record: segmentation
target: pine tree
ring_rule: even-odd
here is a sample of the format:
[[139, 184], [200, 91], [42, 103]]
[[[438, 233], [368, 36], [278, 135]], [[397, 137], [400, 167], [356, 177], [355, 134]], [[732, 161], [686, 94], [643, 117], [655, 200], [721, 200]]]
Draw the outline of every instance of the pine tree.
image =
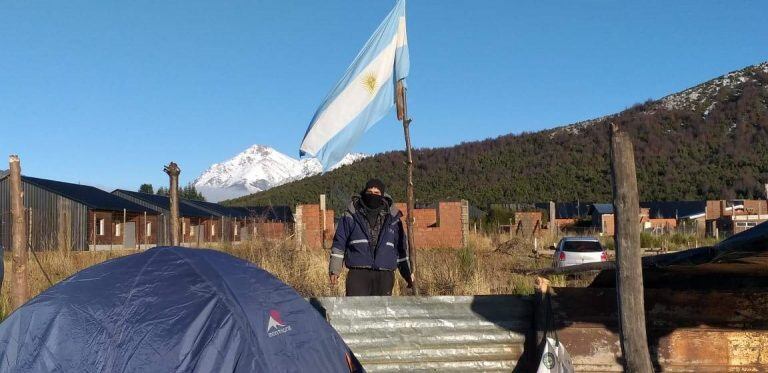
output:
[[205, 201], [204, 196], [199, 192], [198, 192], [193, 184], [189, 183], [184, 187], [180, 189], [179, 193], [180, 197], [186, 199], [190, 200]]
[[154, 189], [152, 184], [144, 183], [146, 184], [141, 184], [139, 191], [141, 193], [151, 194], [155, 194]]

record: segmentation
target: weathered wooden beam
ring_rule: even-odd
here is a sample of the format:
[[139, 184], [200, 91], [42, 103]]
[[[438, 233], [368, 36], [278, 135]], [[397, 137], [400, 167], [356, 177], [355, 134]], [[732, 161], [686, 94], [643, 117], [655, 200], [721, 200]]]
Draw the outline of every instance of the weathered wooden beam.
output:
[[10, 179], [10, 191], [12, 223], [12, 240], [11, 244], [12, 256], [12, 266], [11, 303], [13, 309], [16, 309], [23, 305], [28, 299], [29, 294], [28, 279], [28, 253], [25, 215], [23, 198], [20, 161], [18, 155], [11, 155], [9, 158]]
[[179, 220], [178, 179], [181, 171], [177, 164], [171, 161], [168, 165], [164, 167], [164, 171], [169, 175], [170, 181], [170, 191], [169, 189], [171, 224], [171, 244], [174, 246], [179, 246], [180, 242], [179, 233], [180, 233]]
[[620, 323], [620, 338], [625, 370], [630, 373], [641, 372], [653, 372], [647, 341], [642, 271], [641, 261], [642, 253], [640, 245], [640, 211], [633, 146], [628, 134], [615, 124], [609, 123], [613, 199], [616, 229], [615, 235], [616, 247], [616, 258], [617, 294]]

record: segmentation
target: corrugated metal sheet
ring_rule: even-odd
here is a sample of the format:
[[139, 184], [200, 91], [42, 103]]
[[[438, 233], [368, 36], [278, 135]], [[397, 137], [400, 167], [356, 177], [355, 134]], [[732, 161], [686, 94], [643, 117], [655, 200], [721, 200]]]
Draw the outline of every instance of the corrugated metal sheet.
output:
[[[515, 296], [482, 296], [450, 297], [358, 297], [309, 299], [342, 336], [366, 369], [373, 372], [403, 371], [412, 372], [492, 372], [529, 371], [538, 361], [533, 330], [535, 302], [530, 298]], [[768, 371], [768, 293], [764, 290], [736, 291], [685, 291], [645, 289], [647, 326], [652, 361], [657, 371], [682, 372]], [[555, 325], [560, 339], [572, 357], [577, 372], [619, 372], [623, 369], [618, 327], [615, 289], [560, 288], [552, 298]]]
[[[31, 231], [31, 245], [36, 250], [55, 250], [67, 248], [71, 250], [82, 250], [88, 248], [88, 221], [87, 206], [68, 199], [26, 182], [22, 182], [22, 188], [24, 195], [24, 205], [27, 210], [27, 219], [32, 221], [28, 226]], [[10, 247], [11, 216], [10, 211], [10, 191], [9, 178], [0, 180], [0, 241], [4, 247]]]
[[341, 335], [367, 370], [373, 372], [401, 371], [416, 372], [509, 372], [514, 370], [523, 353], [527, 334], [532, 333], [532, 302], [530, 298], [517, 296], [439, 296], [435, 297], [353, 297], [315, 298], [310, 301], [324, 314], [331, 324]]
[[65, 182], [47, 179], [36, 178], [27, 176], [22, 176], [22, 182], [30, 184], [47, 191], [65, 198], [85, 205], [91, 210], [114, 211], [123, 211], [140, 213], [153, 211], [148, 209], [94, 187], [86, 185]]

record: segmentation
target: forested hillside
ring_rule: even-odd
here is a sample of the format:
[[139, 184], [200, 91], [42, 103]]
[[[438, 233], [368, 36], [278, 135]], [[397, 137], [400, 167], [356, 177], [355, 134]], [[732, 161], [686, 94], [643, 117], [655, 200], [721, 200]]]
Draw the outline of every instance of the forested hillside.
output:
[[[426, 204], [437, 200], [466, 199], [480, 207], [493, 203], [555, 201], [607, 201], [611, 198], [608, 159], [608, 122], [615, 122], [628, 129], [634, 140], [641, 200], [690, 200], [710, 198], [764, 197], [763, 183], [768, 182], [768, 63], [762, 63], [723, 76], [674, 95], [636, 105], [618, 114], [541, 132], [502, 136], [488, 140], [463, 143], [449, 148], [419, 149], [415, 152], [415, 177], [417, 203]], [[336, 209], [370, 177], [378, 177], [387, 182], [394, 197], [402, 201], [405, 196], [404, 156], [402, 152], [387, 152], [326, 173], [227, 202], [235, 205], [288, 204], [317, 201], [319, 193], [327, 193]]]

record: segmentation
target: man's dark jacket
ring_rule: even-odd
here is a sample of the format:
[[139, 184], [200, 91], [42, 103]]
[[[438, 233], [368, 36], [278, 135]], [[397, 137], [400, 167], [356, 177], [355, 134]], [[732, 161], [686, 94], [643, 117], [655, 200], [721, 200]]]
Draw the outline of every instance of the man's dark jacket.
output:
[[361, 268], [390, 271], [399, 268], [401, 275], [410, 282], [411, 272], [409, 261], [407, 237], [401, 220], [402, 214], [400, 210], [395, 207], [391, 197], [385, 194], [384, 199], [389, 211], [379, 220], [382, 224], [377, 242], [373, 242], [370, 226], [363, 213], [358, 210], [360, 196], [354, 196], [343, 216], [338, 221], [330, 258], [330, 272], [337, 275], [341, 273], [342, 267], [342, 262], [349, 268]]

